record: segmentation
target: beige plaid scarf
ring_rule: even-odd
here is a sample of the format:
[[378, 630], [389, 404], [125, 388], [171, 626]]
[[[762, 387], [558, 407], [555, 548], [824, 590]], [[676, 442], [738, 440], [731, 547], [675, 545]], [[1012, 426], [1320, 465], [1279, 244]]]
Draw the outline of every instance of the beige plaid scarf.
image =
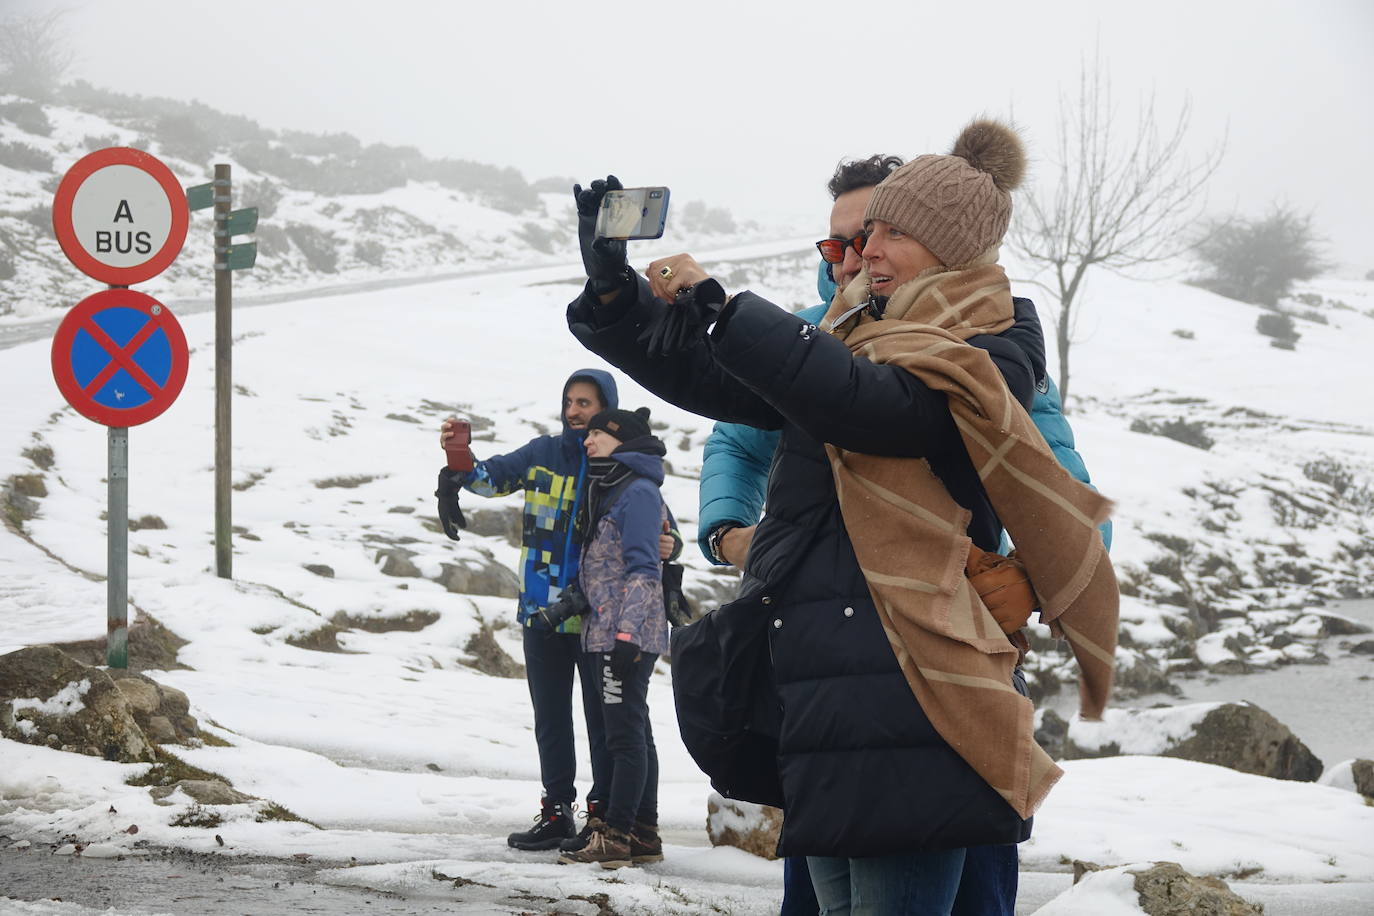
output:
[[[1099, 718], [1111, 692], [1120, 594], [1097, 527], [1110, 513], [1110, 502], [1063, 470], [1023, 407], [1013, 398], [988, 353], [965, 342], [975, 334], [1003, 332], [1014, 323], [1009, 283], [993, 251], [965, 270], [927, 272], [895, 291], [881, 321], [850, 310], [867, 296], [867, 272], [837, 296], [820, 326], [844, 341], [855, 355], [906, 369], [931, 388], [946, 393], [957, 428], [992, 503], [1026, 565], [1041, 604], [1041, 619], [1057, 637], [1067, 638], [1080, 668], [1081, 712], [1086, 717]], [[965, 578], [970, 513], [957, 504], [923, 460], [864, 455], [827, 445], [843, 518], [890, 643], [913, 692], [938, 733], [1023, 817], [1031, 816], [1063, 773], [1033, 739], [1033, 704], [1013, 690], [1011, 674], [1018, 655]]]

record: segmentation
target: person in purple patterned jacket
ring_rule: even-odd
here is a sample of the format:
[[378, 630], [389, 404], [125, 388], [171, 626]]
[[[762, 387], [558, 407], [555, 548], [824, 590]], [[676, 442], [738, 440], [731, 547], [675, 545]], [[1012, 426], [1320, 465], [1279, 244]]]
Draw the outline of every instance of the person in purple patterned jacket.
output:
[[601, 411], [589, 421], [585, 445], [588, 457], [586, 484], [576, 524], [583, 548], [578, 580], [589, 604], [582, 625], [583, 651], [594, 656], [600, 676], [600, 712], [612, 769], [605, 820], [592, 824], [580, 846], [563, 845], [560, 863], [597, 863], [606, 869], [663, 860], [657, 825], [658, 759], [648, 715], [647, 688], [657, 657], [669, 647], [669, 628], [664, 608], [658, 539], [666, 521], [675, 526], [660, 493], [666, 448], [650, 431], [647, 407], [634, 411], [615, 409]]

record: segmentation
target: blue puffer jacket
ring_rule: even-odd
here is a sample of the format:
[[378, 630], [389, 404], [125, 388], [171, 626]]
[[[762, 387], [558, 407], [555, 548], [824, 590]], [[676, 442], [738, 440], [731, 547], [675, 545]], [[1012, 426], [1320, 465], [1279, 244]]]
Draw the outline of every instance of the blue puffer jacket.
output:
[[[726, 522], [744, 526], [756, 524], [762, 515], [766, 482], [779, 437], [777, 432], [721, 422], [716, 424], [704, 447], [699, 496], [699, 547], [708, 561], [715, 563], [708, 545], [708, 537], [713, 529]], [[1076, 451], [1072, 428], [1063, 414], [1058, 390], [1044, 369], [1043, 357], [1038, 365], [1033, 364], [1040, 375], [1031, 411], [1032, 418], [1061, 464], [1078, 480], [1090, 484], [1090, 476], [1081, 455]], [[819, 322], [836, 289], [822, 262], [816, 283], [823, 303], [798, 312], [799, 316], [811, 323]], [[1110, 549], [1112, 528], [1110, 519], [1102, 525], [1103, 541]]]
[[[583, 445], [585, 430], [571, 430], [563, 419], [561, 434], [536, 437], [514, 451], [478, 462], [461, 483], [465, 489], [482, 496], [502, 496], [524, 488], [524, 508], [520, 566], [520, 591], [517, 621], [524, 626], [546, 627], [539, 610], [555, 601], [564, 586], [576, 579], [579, 551], [574, 539], [573, 522], [586, 468], [586, 457]], [[597, 385], [607, 408], [618, 407], [618, 392], [612, 375], [601, 369], [579, 369], [564, 384], [563, 396], [574, 381], [589, 381]], [[560, 632], [580, 633], [581, 619], [575, 616], [559, 627]], [[558, 415], [564, 416], [561, 396]]]

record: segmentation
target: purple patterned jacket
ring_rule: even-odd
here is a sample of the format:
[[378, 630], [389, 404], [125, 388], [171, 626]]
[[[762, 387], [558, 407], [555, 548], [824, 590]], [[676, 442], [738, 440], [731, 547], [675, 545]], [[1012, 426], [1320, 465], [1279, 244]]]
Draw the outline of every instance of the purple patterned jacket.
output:
[[608, 652], [613, 648], [616, 632], [626, 632], [644, 653], [663, 654], [669, 647], [669, 628], [664, 609], [658, 539], [670, 515], [658, 489], [663, 479], [662, 459], [656, 455], [633, 452], [610, 456], [628, 466], [637, 476], [626, 485], [598, 523], [594, 536], [585, 547], [580, 564], [580, 584], [593, 610], [583, 618], [583, 650], [590, 652]]

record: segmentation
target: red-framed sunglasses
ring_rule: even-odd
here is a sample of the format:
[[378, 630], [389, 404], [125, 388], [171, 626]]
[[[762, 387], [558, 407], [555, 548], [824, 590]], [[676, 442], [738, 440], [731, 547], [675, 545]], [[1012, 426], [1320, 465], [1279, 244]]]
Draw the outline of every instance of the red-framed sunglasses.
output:
[[845, 256], [846, 249], [852, 246], [857, 254], [862, 255], [867, 237], [863, 232], [848, 239], [834, 238], [827, 238], [815, 243], [825, 263], [841, 263]]

